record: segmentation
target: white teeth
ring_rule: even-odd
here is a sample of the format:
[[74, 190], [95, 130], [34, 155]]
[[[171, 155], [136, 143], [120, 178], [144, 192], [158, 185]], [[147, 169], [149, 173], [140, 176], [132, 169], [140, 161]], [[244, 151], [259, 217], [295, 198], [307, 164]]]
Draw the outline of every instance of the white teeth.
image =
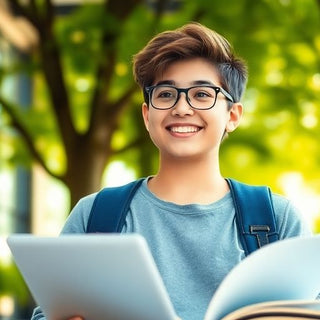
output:
[[182, 133], [190, 133], [199, 131], [199, 128], [198, 127], [188, 126], [183, 126], [179, 127], [172, 127], [169, 129], [173, 132]]

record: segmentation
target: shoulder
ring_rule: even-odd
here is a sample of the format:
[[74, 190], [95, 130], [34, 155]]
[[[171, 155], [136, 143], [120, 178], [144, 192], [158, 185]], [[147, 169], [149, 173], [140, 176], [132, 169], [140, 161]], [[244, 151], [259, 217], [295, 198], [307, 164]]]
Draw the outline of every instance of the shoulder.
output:
[[99, 192], [95, 192], [95, 193], [90, 194], [80, 199], [73, 209], [72, 209], [71, 213], [76, 210], [84, 210], [91, 209], [91, 208], [98, 193]]
[[62, 230], [62, 233], [86, 233], [88, 223], [93, 206], [100, 206], [107, 207], [105, 206], [118, 208], [118, 203], [130, 202], [136, 190], [140, 187], [141, 183], [146, 179], [141, 177], [141, 179], [135, 180], [127, 184], [120, 186], [103, 188], [99, 192], [93, 193], [82, 198], [78, 202], [72, 210]]
[[61, 232], [62, 234], [71, 233], [85, 233], [86, 228], [92, 207], [98, 193], [93, 193], [91, 194], [86, 196], [80, 199], [76, 205], [74, 207], [70, 213], [65, 223]]
[[282, 195], [272, 192], [271, 194], [274, 208], [276, 212], [284, 212], [294, 210], [296, 213], [297, 209], [293, 204], [291, 200], [290, 200], [286, 197]]
[[280, 194], [272, 193], [272, 198], [275, 215], [276, 222], [279, 230], [280, 238], [285, 238], [293, 236], [308, 235], [312, 233], [309, 225], [308, 224], [306, 219], [292, 201], [286, 197]]

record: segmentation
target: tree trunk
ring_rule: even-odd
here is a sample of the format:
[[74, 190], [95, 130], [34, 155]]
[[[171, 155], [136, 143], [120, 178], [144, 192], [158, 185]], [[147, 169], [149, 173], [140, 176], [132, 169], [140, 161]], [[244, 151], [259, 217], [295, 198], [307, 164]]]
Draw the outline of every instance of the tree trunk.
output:
[[68, 156], [68, 166], [65, 178], [65, 182], [70, 191], [71, 207], [73, 207], [78, 201], [82, 197], [97, 191], [101, 188], [101, 179], [107, 163], [111, 154], [110, 150], [111, 132], [110, 132], [103, 142], [99, 144], [88, 137], [84, 136], [75, 143], [74, 148]]

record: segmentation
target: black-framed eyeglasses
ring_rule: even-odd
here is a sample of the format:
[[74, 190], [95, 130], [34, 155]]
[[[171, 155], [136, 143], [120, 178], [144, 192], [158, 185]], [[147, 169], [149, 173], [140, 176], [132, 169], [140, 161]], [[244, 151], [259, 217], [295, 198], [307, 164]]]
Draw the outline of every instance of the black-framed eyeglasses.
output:
[[147, 94], [152, 107], [156, 109], [163, 110], [169, 109], [174, 107], [178, 101], [180, 97], [181, 92], [185, 93], [187, 102], [192, 108], [200, 110], [206, 110], [211, 109], [215, 105], [217, 98], [218, 93], [221, 92], [229, 101], [234, 102], [233, 98], [227, 91], [220, 87], [208, 85], [200, 85], [194, 86], [187, 88], [178, 88], [174, 86], [170, 85], [156, 85], [154, 86], [144, 87]]

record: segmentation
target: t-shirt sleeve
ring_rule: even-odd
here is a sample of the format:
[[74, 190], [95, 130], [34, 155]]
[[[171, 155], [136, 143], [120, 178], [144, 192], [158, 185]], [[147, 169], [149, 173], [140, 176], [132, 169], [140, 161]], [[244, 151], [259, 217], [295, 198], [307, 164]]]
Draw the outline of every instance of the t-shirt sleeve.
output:
[[69, 215], [62, 229], [61, 234], [76, 233], [85, 233], [86, 231], [87, 226], [90, 213], [94, 200], [96, 196], [96, 193], [89, 195], [79, 200], [79, 201], [72, 210]]
[[272, 195], [275, 212], [276, 223], [278, 227], [280, 239], [288, 238], [298, 236], [305, 236], [312, 235], [312, 232], [310, 226], [307, 222], [306, 218], [305, 218], [294, 204], [288, 199], [280, 195], [274, 194]]

